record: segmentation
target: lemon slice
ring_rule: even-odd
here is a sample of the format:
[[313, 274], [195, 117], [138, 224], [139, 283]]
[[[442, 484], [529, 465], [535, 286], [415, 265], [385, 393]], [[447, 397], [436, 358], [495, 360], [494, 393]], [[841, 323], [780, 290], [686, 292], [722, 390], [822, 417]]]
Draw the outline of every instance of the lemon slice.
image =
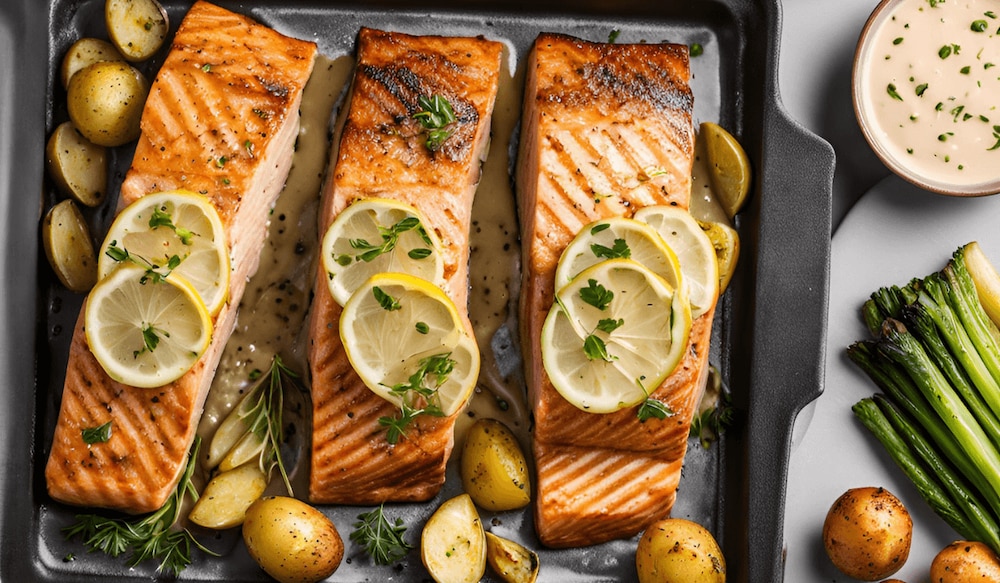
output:
[[[480, 353], [475, 339], [468, 334], [455, 305], [441, 289], [427, 281], [407, 274], [379, 272], [356, 289], [345, 305], [340, 320], [340, 335], [351, 364], [369, 389], [398, 406], [402, 406], [404, 393], [410, 399], [413, 394], [402, 391], [407, 386], [434, 389], [434, 394], [426, 401], [447, 416], [458, 410], [467, 400], [477, 382], [480, 366]], [[435, 370], [446, 370], [447, 374], [436, 374]]]
[[[120, 264], [156, 265], [156, 272], [182, 277], [194, 287], [212, 316], [216, 315], [228, 298], [230, 267], [228, 249], [223, 225], [215, 208], [207, 197], [189, 191], [176, 190], [149, 194], [140, 198], [121, 211], [112, 224], [102, 246], [98, 262], [98, 277], [105, 278]], [[127, 252], [129, 259], [122, 260], [122, 251]], [[178, 262], [171, 271], [172, 262]]]
[[704, 140], [705, 149], [710, 171], [710, 177], [717, 199], [730, 219], [738, 213], [744, 204], [749, 193], [751, 181], [751, 168], [747, 154], [734, 136], [717, 124], [710, 122], [703, 122], [699, 129], [698, 139]]
[[354, 290], [374, 274], [386, 272], [406, 273], [439, 285], [443, 284], [444, 263], [441, 252], [442, 246], [433, 230], [426, 228], [427, 222], [418, 210], [402, 202], [385, 199], [367, 199], [355, 202], [340, 213], [325, 233], [322, 243], [322, 258], [332, 296], [341, 306], [345, 305]]
[[132, 265], [123, 265], [97, 283], [88, 296], [85, 315], [85, 334], [91, 351], [111, 378], [130, 386], [147, 388], [165, 385], [181, 377], [196, 363], [209, 345], [213, 326], [209, 313], [195, 289], [177, 274], [155, 281], [148, 279], [143, 268]]
[[715, 250], [712, 242], [689, 212], [680, 208], [663, 205], [641, 208], [633, 217], [647, 224], [657, 232], [675, 253], [679, 261], [685, 284], [687, 285], [693, 318], [697, 318], [714, 305], [719, 293], [719, 268]]
[[554, 387], [569, 402], [585, 412], [608, 413], [639, 404], [676, 368], [685, 353], [691, 326], [691, 314], [688, 299], [647, 268], [632, 260], [612, 259], [599, 263], [584, 271], [556, 293], [556, 300], [543, 325], [541, 338], [543, 365]]
[[645, 223], [625, 217], [613, 217], [594, 222], [583, 228], [565, 249], [558, 263], [555, 278], [555, 290], [560, 289], [587, 268], [607, 259], [618, 258], [633, 259], [651, 270], [673, 287], [680, 287], [682, 280], [682, 271], [676, 255], [655, 230]]
[[719, 273], [719, 295], [723, 294], [728, 286], [735, 272], [740, 252], [740, 239], [737, 231], [727, 224], [715, 222], [699, 221], [698, 224], [711, 241], [717, 258]]

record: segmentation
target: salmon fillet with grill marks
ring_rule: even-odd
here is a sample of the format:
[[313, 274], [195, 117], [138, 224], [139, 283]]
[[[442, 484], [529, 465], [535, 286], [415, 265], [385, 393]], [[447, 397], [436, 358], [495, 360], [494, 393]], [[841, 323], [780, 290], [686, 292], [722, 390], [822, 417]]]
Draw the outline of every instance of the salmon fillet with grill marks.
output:
[[537, 469], [536, 528], [543, 544], [553, 547], [582, 546], [633, 535], [658, 518], [668, 515], [676, 495], [692, 417], [704, 387], [714, 306], [693, 323], [688, 349], [678, 367], [652, 395], [666, 402], [676, 414], [664, 420], [639, 421], [635, 407], [608, 414], [585, 413], [568, 402], [554, 389], [543, 368], [541, 356], [541, 328], [553, 302], [555, 269], [561, 253], [583, 226], [602, 218], [631, 215], [649, 204], [689, 207], [694, 141], [687, 47], [670, 44], [597, 44], [558, 34], [539, 35], [528, 60], [517, 182], [522, 233], [523, 267], [520, 314], [522, 343], [529, 393], [535, 420], [533, 447]]
[[[157, 190], [184, 189], [207, 194], [222, 218], [231, 255], [229, 300], [216, 317], [211, 345], [191, 370], [172, 384], [152, 389], [133, 388], [111, 380], [90, 352], [85, 336], [83, 310], [74, 331], [58, 420], [45, 473], [49, 493], [54, 499], [71, 504], [111, 508], [134, 514], [160, 508], [175, 487], [184, 466], [222, 350], [231, 332], [247, 278], [255, 272], [266, 233], [267, 216], [288, 175], [298, 128], [298, 110], [304, 85], [311, 74], [316, 51], [314, 43], [289, 38], [251, 20], [203, 1], [192, 6], [179, 28], [170, 51], [152, 86], [142, 114], [141, 133], [132, 163], [121, 189], [120, 207]], [[111, 440], [88, 446], [81, 438], [81, 429], [98, 426], [112, 421]]]
[[[489, 139], [490, 122], [499, 80], [501, 44], [479, 38], [416, 36], [362, 28], [358, 36], [357, 65], [337, 157], [323, 194], [320, 230], [323, 234], [339, 212], [356, 200], [374, 197], [397, 199], [419, 209], [442, 241], [447, 293], [459, 309], [470, 337], [473, 333], [467, 312], [470, 213]], [[371, 392], [351, 367], [338, 334], [341, 308], [330, 296], [326, 272], [318, 268], [310, 325], [309, 361], [312, 381], [313, 433], [310, 497], [313, 502], [367, 505], [388, 501], [424, 501], [434, 496], [443, 484], [446, 464], [453, 446], [456, 414], [445, 418], [420, 415], [396, 444], [390, 445], [378, 418], [398, 416], [398, 407]], [[431, 152], [413, 114], [419, 112], [418, 97], [440, 95], [450, 103], [457, 118], [452, 134], [436, 152]]]

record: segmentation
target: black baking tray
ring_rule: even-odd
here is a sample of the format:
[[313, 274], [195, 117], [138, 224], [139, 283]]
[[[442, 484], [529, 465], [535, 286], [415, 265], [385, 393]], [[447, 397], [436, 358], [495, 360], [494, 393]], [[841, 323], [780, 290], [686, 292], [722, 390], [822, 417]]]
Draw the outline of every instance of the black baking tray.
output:
[[[621, 30], [620, 42], [661, 41], [703, 44], [706, 53], [692, 60], [696, 121], [717, 121], [740, 138], [756, 171], [751, 200], [736, 222], [742, 241], [741, 260], [732, 285], [720, 304], [711, 357], [733, 394], [737, 418], [722, 440], [706, 452], [692, 441], [674, 513], [706, 524], [722, 543], [732, 583], [782, 581], [782, 531], [786, 469], [794, 415], [822, 391], [834, 156], [830, 146], [789, 120], [778, 95], [777, 66], [781, 16], [778, 0], [610, 0], [453, 1], [273, 2], [218, 2], [290, 35], [318, 42], [320, 51], [330, 57], [352, 53], [356, 30], [362, 25], [417, 33], [478, 34], [505, 41], [515, 56], [523, 57], [535, 36], [542, 31], [564, 32], [593, 40], [607, 40], [610, 30]], [[56, 414], [65, 355], [51, 340], [57, 327], [73, 321], [81, 299], [58, 288], [41, 253], [39, 230], [41, 214], [56, 196], [44, 173], [44, 140], [65, 113], [53, 103], [61, 91], [56, 72], [63, 53], [77, 37], [103, 34], [103, 0], [3, 0], [0, 9], [0, 345], [0, 580], [13, 582], [171, 579], [147, 563], [130, 570], [122, 560], [87, 553], [78, 541], [65, 541], [58, 530], [71, 522], [75, 510], [53, 502], [46, 493], [42, 471]], [[542, 551], [541, 581], [635, 581], [634, 540], [566, 551]], [[266, 580], [239, 544], [221, 561], [198, 552], [181, 579], [207, 581]], [[415, 551], [400, 570], [367, 571], [355, 563], [343, 565], [332, 580], [428, 580]], [[167, 1], [175, 27], [188, 3]], [[323, 508], [335, 518], [345, 540], [349, 527], [338, 509]], [[522, 523], [526, 543], [531, 546], [530, 519]]]

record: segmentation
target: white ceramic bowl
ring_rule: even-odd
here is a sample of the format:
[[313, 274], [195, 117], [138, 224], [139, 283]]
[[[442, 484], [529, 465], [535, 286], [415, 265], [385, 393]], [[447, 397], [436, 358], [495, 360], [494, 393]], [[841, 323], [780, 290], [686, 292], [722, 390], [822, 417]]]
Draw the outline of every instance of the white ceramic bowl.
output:
[[[937, 38], [938, 30], [925, 24], [923, 30], [910, 36], [900, 31], [901, 13], [904, 4], [929, 6], [927, 0], [882, 0], [872, 12], [861, 33], [854, 58], [852, 78], [852, 95], [855, 114], [863, 135], [880, 160], [897, 175], [929, 191], [952, 196], [983, 196], [1000, 192], [1000, 147], [990, 157], [996, 160], [974, 180], [969, 180], [972, 171], [950, 160], [951, 156], [942, 153], [937, 156], [934, 163], [920, 163], [902, 142], [905, 138], [886, 129], [900, 130], [908, 123], [897, 118], [887, 121], [885, 112], [891, 107], [903, 107], [899, 102], [886, 105], [887, 97], [901, 102], [909, 100], [905, 107], [925, 106], [944, 103], [937, 111], [927, 110], [915, 118], [925, 122], [935, 117], [939, 119], [950, 117], [959, 102], [940, 97], [940, 91], [949, 83], [935, 76], [947, 67], [959, 67], [967, 63], [979, 68], [990, 56], [966, 51], [945, 57], [940, 56], [962, 41], [979, 40], [969, 30], [971, 19], [962, 14], [964, 29], [960, 29], [953, 45]], [[962, 151], [957, 139], [946, 147], [954, 148], [955, 158], [970, 154], [975, 147], [987, 150], [997, 135], [997, 126], [1000, 122], [1000, 92], [994, 94], [996, 108], [989, 116], [976, 114], [976, 118], [962, 129], [976, 129], [978, 139], [988, 141]], [[882, 76], [879, 68], [890, 61], [890, 52], [898, 63], [901, 48], [918, 49], [922, 53], [912, 58], [915, 64], [906, 78]], [[948, 139], [945, 131], [935, 127], [941, 133], [916, 143], [927, 149], [945, 147], [933, 141], [943, 142]], [[931, 90], [937, 89], [939, 94], [921, 102], [929, 84], [921, 80], [930, 80]], [[984, 36], [997, 31], [1000, 20], [988, 20], [989, 29]], [[993, 51], [998, 68], [990, 72], [995, 79], [1000, 69], [1000, 51]], [[935, 170], [948, 167], [937, 160], [949, 160], [951, 167], [948, 172]], [[897, 83], [899, 92], [892, 98]], [[936, 9], [925, 7], [925, 13]], [[960, 121], [963, 114], [955, 114]]]

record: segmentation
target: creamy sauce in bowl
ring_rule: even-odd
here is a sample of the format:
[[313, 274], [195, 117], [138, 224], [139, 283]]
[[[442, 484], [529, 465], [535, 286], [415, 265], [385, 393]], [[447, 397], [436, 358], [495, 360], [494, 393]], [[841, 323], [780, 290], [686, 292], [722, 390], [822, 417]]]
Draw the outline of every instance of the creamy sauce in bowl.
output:
[[1000, 191], [1000, 3], [996, 0], [884, 0], [871, 15], [859, 43], [854, 72], [854, 106], [865, 136], [878, 155], [894, 172], [931, 191], [961, 195], [991, 194]]

